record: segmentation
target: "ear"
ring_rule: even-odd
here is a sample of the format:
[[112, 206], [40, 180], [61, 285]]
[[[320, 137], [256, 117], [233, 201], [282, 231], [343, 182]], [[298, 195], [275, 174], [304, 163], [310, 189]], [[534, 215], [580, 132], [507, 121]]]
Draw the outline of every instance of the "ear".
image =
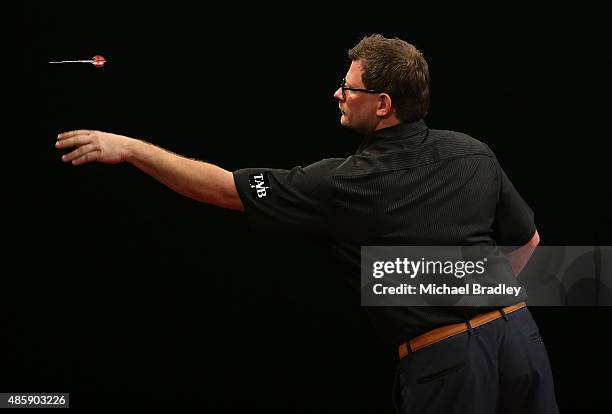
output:
[[380, 117], [387, 117], [395, 111], [393, 110], [391, 97], [386, 93], [381, 93], [378, 97], [377, 108], [376, 115]]

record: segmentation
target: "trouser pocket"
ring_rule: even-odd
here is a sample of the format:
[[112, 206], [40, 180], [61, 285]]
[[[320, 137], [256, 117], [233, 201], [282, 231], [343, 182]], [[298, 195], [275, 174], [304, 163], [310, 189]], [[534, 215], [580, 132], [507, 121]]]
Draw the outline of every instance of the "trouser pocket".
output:
[[423, 384], [437, 380], [442, 381], [444, 377], [454, 372], [459, 370], [465, 366], [465, 363], [459, 363], [442, 370], [423, 376], [417, 378], [416, 381], [417, 384]]

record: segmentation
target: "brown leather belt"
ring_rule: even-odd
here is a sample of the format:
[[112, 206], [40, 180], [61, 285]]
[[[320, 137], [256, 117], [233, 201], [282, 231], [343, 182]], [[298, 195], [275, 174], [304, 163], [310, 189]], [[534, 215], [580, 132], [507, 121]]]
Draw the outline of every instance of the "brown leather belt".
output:
[[526, 306], [525, 301], [517, 304], [506, 307], [486, 313], [478, 315], [466, 322], [453, 324], [440, 327], [432, 330], [414, 338], [407, 342], [402, 343], [399, 347], [399, 355], [401, 359], [407, 356], [410, 352], [414, 352], [418, 350], [448, 338], [493, 321], [505, 315], [518, 310]]

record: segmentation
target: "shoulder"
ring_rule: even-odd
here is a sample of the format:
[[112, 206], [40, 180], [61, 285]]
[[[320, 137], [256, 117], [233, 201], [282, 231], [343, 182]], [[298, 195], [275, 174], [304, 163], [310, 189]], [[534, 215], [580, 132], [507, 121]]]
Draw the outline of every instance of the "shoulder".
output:
[[314, 178], [324, 179], [333, 176], [337, 172], [339, 168], [346, 159], [347, 158], [327, 158], [303, 167], [301, 166], [297, 166], [291, 169], [290, 174], [304, 174]]
[[449, 155], [483, 155], [491, 157], [494, 157], [493, 152], [487, 144], [465, 133], [448, 130], [430, 130], [431, 142]]
[[305, 167], [294, 167], [297, 168], [302, 168], [305, 170], [316, 172], [334, 171], [338, 169], [348, 158], [327, 158], [309, 165]]

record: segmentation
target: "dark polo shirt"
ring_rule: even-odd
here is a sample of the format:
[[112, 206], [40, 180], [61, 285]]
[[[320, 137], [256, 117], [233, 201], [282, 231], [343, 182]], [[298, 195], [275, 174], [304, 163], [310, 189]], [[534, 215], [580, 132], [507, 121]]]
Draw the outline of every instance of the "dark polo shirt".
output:
[[[247, 168], [233, 172], [237, 189], [252, 227], [259, 230], [301, 232], [319, 236], [324, 239], [346, 268], [355, 293], [359, 295], [361, 245], [522, 246], [532, 238], [536, 229], [532, 211], [518, 193], [500, 166], [495, 156], [487, 145], [463, 133], [429, 129], [423, 120], [381, 129], [363, 139], [354, 156], [326, 159], [305, 167], [296, 167], [290, 170], [266, 168]], [[392, 343], [397, 344], [439, 326], [466, 320], [484, 310], [474, 307], [369, 307], [369, 312], [378, 330]]]

